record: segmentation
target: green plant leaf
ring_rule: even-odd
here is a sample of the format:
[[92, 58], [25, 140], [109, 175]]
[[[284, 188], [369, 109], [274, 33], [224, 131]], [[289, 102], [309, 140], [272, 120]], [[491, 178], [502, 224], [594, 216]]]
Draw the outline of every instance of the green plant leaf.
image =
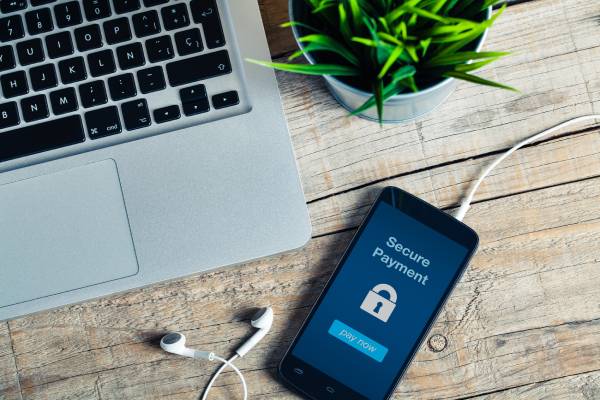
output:
[[322, 0], [319, 5], [312, 11], [314, 14], [321, 13], [326, 10], [336, 5], [336, 1], [334, 0]]
[[509, 54], [510, 53], [504, 52], [485, 52], [466, 51], [462, 52], [457, 52], [452, 54], [439, 56], [432, 58], [424, 64], [429, 67], [439, 66], [446, 65], [463, 64], [471, 61], [491, 58], [496, 59], [500, 58]]
[[369, 47], [377, 48], [379, 46], [378, 42], [375, 41], [371, 39], [359, 37], [353, 37], [352, 40], [353, 41], [357, 43], [359, 43]]
[[246, 59], [246, 61], [259, 65], [276, 69], [283, 71], [311, 75], [317, 75], [324, 76], [322, 75], [343, 76], [359, 76], [361, 71], [354, 67], [342, 65], [322, 64], [312, 65], [314, 64], [291, 64], [263, 61], [251, 59]]
[[426, 10], [411, 6], [407, 5], [404, 5], [405, 9], [409, 12], [413, 14], [413, 16], [419, 16], [430, 19], [440, 22], [444, 23], [448, 23], [449, 21], [444, 17], [437, 14], [432, 13]]
[[340, 23], [340, 31], [346, 42], [351, 41], [353, 34], [351, 30], [347, 16], [347, 13], [342, 3], [341, 5], [341, 2], [338, 6], [338, 11]]
[[482, 85], [500, 88], [512, 91], [518, 92], [518, 90], [512, 87], [496, 82], [485, 79], [477, 76], [462, 72], [456, 71], [445, 72], [444, 75], [446, 77], [450, 77], [463, 80]]
[[304, 28], [312, 31], [317, 32], [319, 31], [315, 28], [307, 24], [301, 22], [295, 21], [290, 21], [280, 24], [280, 27], [285, 28], [294, 27], [296, 26]]
[[460, 40], [452, 44], [444, 47], [440, 47], [440, 50], [433, 55], [433, 57], [450, 54], [460, 50], [468, 44], [477, 39], [482, 35], [484, 31], [492, 25], [499, 16], [503, 13], [506, 8], [506, 4], [504, 4], [502, 8], [488, 20], [482, 22], [467, 35]]
[[460, 72], [469, 72], [480, 69], [481, 68], [497, 60], [497, 58], [490, 58], [488, 59], [483, 61], [475, 62], [468, 64], [462, 64], [456, 65], [454, 66], [454, 70]]
[[415, 67], [411, 65], [407, 65], [400, 68], [392, 74], [392, 82], [397, 83], [406, 79], [411, 78], [415, 75], [416, 71]]
[[376, 102], [377, 111], [378, 119], [381, 125], [383, 118], [383, 113], [384, 95], [383, 90], [384, 92], [383, 82], [380, 78], [376, 82], [374, 89], [374, 94]]
[[328, 51], [339, 55], [345, 59], [349, 62], [354, 65], [358, 65], [359, 61], [355, 55], [345, 47], [345, 46], [329, 36], [322, 34], [312, 34], [298, 38], [299, 42], [304, 43], [308, 43], [312, 45], [312, 51]]
[[403, 52], [404, 50], [404, 46], [397, 46], [392, 52], [386, 61], [377, 77], [379, 81], [384, 78], [388, 71], [399, 58]]
[[361, 8], [357, 0], [347, 0], [351, 13], [354, 26], [356, 28], [360, 27], [362, 24], [362, 19], [363, 15], [361, 11]]

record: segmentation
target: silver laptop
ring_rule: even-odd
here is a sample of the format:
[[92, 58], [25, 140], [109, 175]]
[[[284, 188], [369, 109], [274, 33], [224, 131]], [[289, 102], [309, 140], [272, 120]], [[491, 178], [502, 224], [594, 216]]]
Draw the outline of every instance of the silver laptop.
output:
[[245, 58], [266, 59], [270, 58], [256, 0], [0, 0], [0, 316], [1, 320], [250, 260], [302, 246], [310, 238], [310, 223], [273, 71], [244, 62]]

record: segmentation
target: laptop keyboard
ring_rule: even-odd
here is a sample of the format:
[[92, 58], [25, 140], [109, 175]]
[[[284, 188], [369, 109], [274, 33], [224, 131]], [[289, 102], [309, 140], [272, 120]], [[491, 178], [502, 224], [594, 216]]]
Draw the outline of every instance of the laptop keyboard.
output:
[[95, 149], [237, 115], [249, 110], [240, 75], [232, 61], [235, 51], [228, 44], [220, 11], [215, 0], [0, 0], [0, 85], [2, 93], [0, 100], [0, 162], [71, 146], [71, 153]]

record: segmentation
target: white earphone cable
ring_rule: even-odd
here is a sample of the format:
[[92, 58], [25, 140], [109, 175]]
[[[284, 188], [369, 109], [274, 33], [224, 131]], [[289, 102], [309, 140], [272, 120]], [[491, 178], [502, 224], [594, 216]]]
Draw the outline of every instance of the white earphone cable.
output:
[[206, 400], [211, 389], [214, 383], [223, 370], [228, 366], [234, 370], [240, 378], [243, 389], [244, 396], [243, 399], [247, 400], [248, 394], [246, 382], [241, 372], [233, 363], [234, 360], [238, 358], [237, 354], [231, 357], [227, 360], [213, 354], [212, 358], [221, 362], [222, 364], [212, 377], [205, 389], [201, 400]]
[[527, 145], [568, 126], [590, 120], [600, 120], [600, 115], [596, 114], [594, 115], [586, 115], [569, 120], [530, 137], [516, 144], [510, 149], [495, 159], [480, 175], [476, 181], [471, 185], [468, 193], [462, 201], [460, 207], [455, 214], [455, 218], [462, 221], [467, 213], [474, 198], [476, 192], [485, 178], [489, 175], [490, 172], [513, 153], [522, 147]]

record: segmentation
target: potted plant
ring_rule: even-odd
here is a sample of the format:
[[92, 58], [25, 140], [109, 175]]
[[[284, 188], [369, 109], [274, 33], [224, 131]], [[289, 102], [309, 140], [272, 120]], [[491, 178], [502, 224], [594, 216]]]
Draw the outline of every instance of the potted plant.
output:
[[492, 16], [492, 7], [501, 0], [289, 0], [290, 21], [282, 26], [291, 27], [300, 48], [289, 57], [289, 62], [304, 55], [309, 63], [281, 63], [266, 61], [248, 60], [258, 64], [289, 72], [323, 76], [334, 97], [353, 114], [382, 122], [397, 122], [412, 119], [431, 111], [445, 100], [453, 90], [457, 79], [512, 90], [511, 87], [476, 76], [472, 72], [508, 54], [504, 52], [480, 51], [488, 29], [505, 9], [506, 4]]

